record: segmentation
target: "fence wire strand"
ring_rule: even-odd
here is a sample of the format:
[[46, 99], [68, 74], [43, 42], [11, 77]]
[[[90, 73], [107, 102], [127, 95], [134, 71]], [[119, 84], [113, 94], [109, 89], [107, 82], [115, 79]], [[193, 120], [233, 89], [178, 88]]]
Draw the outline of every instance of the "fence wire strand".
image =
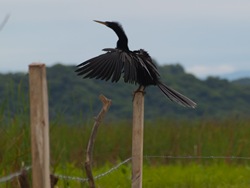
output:
[[[94, 179], [99, 179], [109, 174], [115, 170], [116, 170], [121, 166], [126, 163], [130, 161], [132, 159], [131, 157], [127, 159], [118, 164], [109, 170], [105, 172], [94, 177]], [[88, 181], [88, 178], [84, 178], [69, 176], [64, 175], [54, 174], [54, 176], [60, 179], [69, 180], [83, 182], [81, 183]]]
[[96, 179], [100, 179], [102, 177], [107, 175], [117, 169], [124, 164], [129, 162], [129, 161], [133, 159], [131, 157], [127, 159], [117, 165], [106, 172], [96, 176], [96, 177], [93, 178]]
[[229, 156], [170, 156], [172, 155], [166, 156], [151, 156], [145, 155], [144, 158], [161, 158], [176, 159], [235, 159], [250, 160], [250, 157], [245, 157]]
[[[145, 155], [144, 158], [148, 159], [152, 158], [156, 158], [175, 159], [229, 159], [233, 160], [237, 159], [244, 160], [250, 160], [250, 157], [246, 157], [230, 156], [170, 156], [172, 155], [164, 156], [165, 155], [159, 156], [155, 156]], [[0, 178], [0, 183], [6, 182], [11, 180], [21, 175], [23, 171], [23, 170], [27, 170], [27, 171], [31, 169], [31, 166], [27, 166], [27, 167], [22, 168], [22, 170]], [[94, 179], [99, 179], [111, 173], [116, 170], [123, 165], [127, 163], [131, 160], [132, 160], [132, 157], [129, 158], [125, 160], [113, 167], [109, 170], [105, 172], [94, 177]], [[60, 179], [75, 181], [82, 182], [82, 183], [88, 181], [88, 178], [85, 178], [70, 176], [58, 174], [52, 174], [56, 177]]]
[[6, 182], [11, 180], [21, 175], [24, 169], [25, 170], [27, 171], [31, 169], [31, 166], [27, 166], [29, 167], [24, 167], [23, 169], [18, 172], [13, 173], [6, 176], [5, 177], [1, 177], [0, 179], [0, 183]]

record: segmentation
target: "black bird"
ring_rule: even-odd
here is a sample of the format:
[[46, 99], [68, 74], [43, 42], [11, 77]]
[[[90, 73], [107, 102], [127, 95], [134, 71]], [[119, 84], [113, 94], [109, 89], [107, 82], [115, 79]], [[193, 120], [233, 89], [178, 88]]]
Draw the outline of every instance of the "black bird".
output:
[[158, 71], [156, 66], [147, 52], [142, 49], [134, 51], [130, 51], [128, 47], [128, 40], [126, 35], [122, 27], [119, 23], [115, 22], [105, 22], [94, 20], [96, 22], [104, 25], [110, 28], [117, 34], [118, 38], [117, 44], [116, 48], [106, 48], [102, 50], [107, 52], [96, 57], [90, 59], [78, 65], [76, 71], [79, 75], [83, 75], [83, 78], [94, 78], [108, 81], [115, 82], [119, 81], [120, 77], [123, 76], [124, 82], [135, 84], [138, 82], [139, 86], [138, 90], [142, 88], [144, 90], [146, 86], [153, 85], [158, 86], [161, 91], [171, 100], [176, 102], [184, 106], [195, 108], [196, 103], [191, 100], [190, 99], [164, 84], [160, 80], [160, 75]]

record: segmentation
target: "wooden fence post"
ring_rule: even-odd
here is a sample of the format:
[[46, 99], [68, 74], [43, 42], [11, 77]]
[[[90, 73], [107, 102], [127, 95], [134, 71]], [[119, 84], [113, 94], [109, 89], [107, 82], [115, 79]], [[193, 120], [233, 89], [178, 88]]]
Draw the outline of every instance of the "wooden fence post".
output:
[[46, 72], [46, 68], [44, 64], [37, 64], [33, 63], [29, 65], [29, 78], [30, 100], [30, 116], [31, 130], [31, 134], [32, 166], [32, 188], [50, 188], [50, 172], [49, 167], [50, 163], [49, 156], [49, 129], [48, 106], [48, 98], [47, 89]]
[[133, 122], [132, 143], [132, 188], [142, 188], [142, 178], [143, 158], [143, 142], [144, 122], [144, 93], [143, 88], [142, 90], [136, 91], [134, 95], [133, 106]]

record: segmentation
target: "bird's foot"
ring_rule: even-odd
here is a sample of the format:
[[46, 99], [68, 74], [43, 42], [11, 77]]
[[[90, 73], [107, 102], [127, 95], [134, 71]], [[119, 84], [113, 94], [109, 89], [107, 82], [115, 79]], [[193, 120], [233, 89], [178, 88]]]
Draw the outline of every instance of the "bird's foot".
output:
[[144, 96], [146, 94], [145, 89], [145, 87], [143, 86], [139, 86], [139, 88], [138, 89], [134, 91], [133, 96], [132, 102], [133, 100], [134, 102], [135, 95], [136, 93], [141, 92]]

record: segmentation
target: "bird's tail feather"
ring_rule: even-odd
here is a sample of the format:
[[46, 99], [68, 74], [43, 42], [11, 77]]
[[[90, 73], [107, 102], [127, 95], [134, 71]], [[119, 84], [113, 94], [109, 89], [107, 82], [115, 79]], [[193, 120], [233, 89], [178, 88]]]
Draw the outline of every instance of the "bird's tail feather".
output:
[[173, 89], [167, 86], [161, 82], [158, 82], [157, 85], [162, 92], [172, 101], [176, 102], [181, 105], [184, 106], [194, 108], [196, 107], [196, 103], [192, 101], [192, 100], [176, 91]]

